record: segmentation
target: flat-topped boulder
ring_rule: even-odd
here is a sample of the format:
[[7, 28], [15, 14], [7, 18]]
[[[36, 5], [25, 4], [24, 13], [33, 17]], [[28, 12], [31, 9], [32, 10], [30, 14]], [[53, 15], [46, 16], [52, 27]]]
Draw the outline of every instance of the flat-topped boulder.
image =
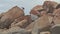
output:
[[20, 8], [16, 6], [7, 11], [1, 19], [0, 22], [0, 28], [8, 28], [15, 19], [19, 17], [24, 16], [24, 11]]

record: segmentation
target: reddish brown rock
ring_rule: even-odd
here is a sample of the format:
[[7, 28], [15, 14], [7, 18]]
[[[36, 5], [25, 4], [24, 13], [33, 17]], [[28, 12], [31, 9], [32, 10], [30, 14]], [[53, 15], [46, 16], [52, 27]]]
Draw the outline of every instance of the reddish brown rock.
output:
[[16, 19], [17, 21], [18, 22], [19, 22], [25, 19], [29, 21], [27, 22], [31, 22], [31, 16], [29, 15], [25, 15], [27, 16], [23, 16]]
[[33, 22], [34, 24], [32, 31], [32, 34], [38, 34], [42, 31], [49, 31], [51, 26], [50, 19], [49, 21], [50, 17], [49, 19], [50, 15], [49, 17], [48, 14], [44, 11], [42, 11], [41, 14], [42, 16], [40, 18]]
[[60, 8], [60, 4], [58, 4], [56, 8], [57, 9], [59, 9]]
[[59, 3], [57, 3], [53, 1], [45, 1], [43, 5], [43, 8], [47, 10], [49, 14], [50, 13], [53, 13], [54, 10], [58, 4]]
[[32, 23], [28, 25], [25, 29], [29, 31], [33, 31], [32, 30], [34, 26], [34, 23], [32, 21]]
[[30, 12], [31, 18], [33, 21], [36, 20], [39, 16], [40, 18], [40, 12], [43, 11], [43, 7], [40, 5], [36, 5], [38, 6], [33, 7], [31, 11]]
[[25, 27], [23, 25], [28, 21], [24, 19], [25, 20], [19, 21], [21, 22], [15, 23], [15, 22], [11, 24], [11, 28], [14, 27], [18, 26], [16, 27], [22, 27], [20, 28]]
[[12, 8], [7, 12], [6, 12], [2, 18], [1, 17], [0, 24], [0, 28], [8, 28], [15, 19], [19, 17], [24, 16], [24, 11], [18, 7], [16, 6]]
[[42, 32], [39, 34], [52, 34], [48, 31], [44, 31], [46, 32]]
[[37, 15], [39, 13], [38, 10], [42, 10], [44, 8], [40, 5], [36, 5], [38, 6], [33, 7], [30, 13], [31, 14]]
[[60, 24], [60, 8], [58, 9], [56, 9], [53, 14], [54, 15], [54, 19], [53, 20], [55, 24]]
[[24, 13], [23, 9], [22, 9], [17, 6], [16, 6], [12, 8], [7, 12], [6, 13], [5, 15], [10, 16], [15, 19], [24, 15]]
[[[52, 19], [53, 18], [51, 14], [45, 14], [46, 12], [45, 11], [41, 12], [41, 14], [42, 16], [37, 19], [38, 19], [33, 22], [30, 25], [28, 25], [28, 27], [24, 28], [28, 30], [31, 31], [35, 29], [33, 27], [35, 27], [36, 26], [36, 29], [35, 30], [38, 28], [39, 29], [40, 26], [44, 28], [44, 26], [46, 26], [47, 28], [45, 28], [45, 29], [48, 29], [49, 28], [49, 26], [48, 27], [46, 25], [48, 25], [48, 24], [46, 24], [46, 23], [50, 23], [50, 26], [52, 26], [53, 24], [51, 25]], [[43, 24], [45, 25], [43, 26]], [[35, 23], [38, 23], [38, 24]], [[41, 21], [39, 22], [39, 21]], [[39, 24], [39, 23], [41, 23]], [[40, 20], [41, 19], [41, 20]], [[45, 23], [45, 24], [44, 24]], [[36, 24], [36, 25], [35, 25]], [[37, 25], [38, 25], [38, 26]], [[43, 30], [44, 30], [44, 29]]]
[[[50, 22], [48, 23], [51, 23], [53, 18], [52, 14], [50, 13], [49, 13], [46, 15], [45, 15], [46, 11], [42, 11], [44, 12], [41, 12], [41, 16], [43, 17], [40, 17], [37, 19], [42, 18], [43, 18], [42, 21], [45, 20]], [[30, 31], [32, 31], [35, 23], [34, 22], [36, 21], [32, 22], [29, 26], [28, 24], [28, 27], [24, 28]], [[39, 21], [35, 22], [38, 23], [38, 22]], [[52, 23], [51, 27], [53, 25]], [[44, 14], [45, 16], [43, 16]], [[43, 24], [42, 22], [41, 24]], [[44, 22], [45, 24], [45, 21]], [[37, 25], [37, 27], [38, 27], [38, 26]]]
[[27, 27], [32, 21], [30, 16], [28, 15], [24, 16], [23, 16], [16, 19], [15, 20], [11, 25], [11, 27], [14, 23], [15, 26], [15, 24], [19, 24], [20, 27], [23, 28]]

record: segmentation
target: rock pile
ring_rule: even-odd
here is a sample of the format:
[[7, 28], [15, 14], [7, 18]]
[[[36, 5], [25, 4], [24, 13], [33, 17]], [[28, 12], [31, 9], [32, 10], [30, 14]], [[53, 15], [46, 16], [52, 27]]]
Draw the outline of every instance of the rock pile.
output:
[[44, 5], [38, 5], [32, 8], [30, 12], [30, 15], [26, 15], [24, 14], [24, 10], [20, 8], [17, 6], [14, 7], [7, 11], [7, 12], [0, 14], [0, 34], [58, 34], [56, 33], [60, 34], [60, 4], [56, 3], [58, 2], [50, 1], [46, 1], [42, 4]]

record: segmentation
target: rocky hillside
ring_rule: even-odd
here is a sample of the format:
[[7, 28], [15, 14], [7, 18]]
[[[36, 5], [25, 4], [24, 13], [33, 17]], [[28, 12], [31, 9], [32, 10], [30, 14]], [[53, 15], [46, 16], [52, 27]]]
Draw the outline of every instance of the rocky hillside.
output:
[[32, 8], [30, 12], [30, 15], [25, 15], [24, 10], [20, 8], [17, 6], [15, 6], [8, 10], [7, 12], [3, 13], [0, 14], [0, 34], [58, 34], [56, 33], [60, 34], [60, 4], [56, 2], [50, 1], [46, 1], [42, 4], [44, 5], [38, 5]]

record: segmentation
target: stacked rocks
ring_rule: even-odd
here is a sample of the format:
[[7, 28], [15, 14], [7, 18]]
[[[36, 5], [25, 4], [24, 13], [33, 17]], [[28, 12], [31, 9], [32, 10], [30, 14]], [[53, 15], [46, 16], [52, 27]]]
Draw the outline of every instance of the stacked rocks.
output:
[[0, 16], [0, 34], [58, 34], [56, 33], [60, 34], [60, 4], [56, 3], [58, 2], [50, 1], [46, 1], [42, 4], [44, 5], [38, 5], [32, 8], [30, 12], [30, 15], [25, 15], [24, 10], [24, 8], [22, 9], [17, 6], [15, 6], [6, 12], [5, 13], [1, 13]]

